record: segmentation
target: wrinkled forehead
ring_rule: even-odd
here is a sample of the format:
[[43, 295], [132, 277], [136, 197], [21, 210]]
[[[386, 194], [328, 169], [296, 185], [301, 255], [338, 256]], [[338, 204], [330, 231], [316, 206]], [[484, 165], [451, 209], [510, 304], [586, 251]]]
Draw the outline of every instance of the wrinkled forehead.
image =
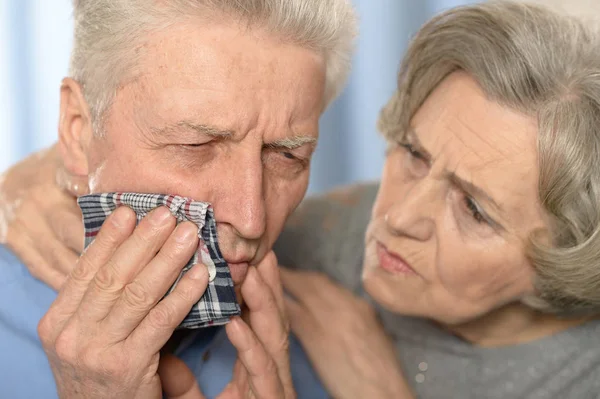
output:
[[[318, 136], [318, 120], [324, 106], [325, 66], [323, 58], [319, 53], [295, 44], [282, 41], [268, 33], [242, 28], [235, 24], [182, 24], [152, 34], [140, 54], [138, 78], [132, 83], [128, 98], [115, 104], [123, 108], [134, 108], [138, 126], [154, 128], [190, 120], [197, 125], [205, 125], [242, 134], [255, 130], [261, 132], [278, 132], [286, 136]], [[270, 137], [275, 140], [283, 137]]]
[[226, 88], [257, 93], [276, 91], [280, 94], [291, 91], [312, 90], [311, 101], [321, 100], [313, 91], [323, 91], [325, 80], [325, 61], [320, 53], [293, 43], [281, 40], [275, 34], [255, 28], [243, 27], [236, 23], [215, 23], [196, 24], [188, 22], [150, 35], [143, 54], [140, 59], [140, 70], [144, 75], [173, 84], [180, 83], [186, 84], [190, 87], [202, 86], [209, 90], [214, 90], [216, 94]]
[[433, 167], [447, 170], [481, 187], [497, 201], [514, 213], [521, 214], [521, 210], [539, 204], [538, 197], [537, 124], [534, 118], [504, 106], [487, 98], [475, 81], [466, 74], [456, 74], [446, 79], [427, 99], [411, 121], [414, 133], [425, 148], [438, 163]]

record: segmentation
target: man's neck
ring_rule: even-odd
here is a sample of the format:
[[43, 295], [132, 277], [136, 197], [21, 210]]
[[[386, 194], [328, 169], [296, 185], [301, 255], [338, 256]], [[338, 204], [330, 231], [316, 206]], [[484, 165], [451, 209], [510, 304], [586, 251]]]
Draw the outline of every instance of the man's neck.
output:
[[480, 318], [461, 325], [443, 326], [449, 331], [474, 345], [482, 347], [495, 347], [522, 344], [556, 334], [567, 329], [584, 323], [594, 317], [583, 317], [567, 319], [541, 313], [521, 304], [512, 304], [496, 310]]

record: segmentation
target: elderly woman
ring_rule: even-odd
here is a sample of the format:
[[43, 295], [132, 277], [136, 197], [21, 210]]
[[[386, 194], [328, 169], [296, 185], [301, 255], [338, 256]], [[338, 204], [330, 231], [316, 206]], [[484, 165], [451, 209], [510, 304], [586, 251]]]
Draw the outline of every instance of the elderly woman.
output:
[[[358, 186], [321, 198], [309, 199], [300, 207], [275, 247], [280, 263], [295, 269], [282, 272], [291, 326], [326, 389], [335, 397], [366, 397], [365, 392], [378, 392], [379, 397], [466, 398], [567, 398], [600, 397], [600, 325], [596, 317], [600, 309], [600, 36], [577, 21], [540, 7], [506, 2], [491, 2], [449, 10], [426, 23], [413, 40], [401, 66], [398, 89], [381, 114], [380, 127], [388, 143], [385, 167], [379, 186]], [[225, 341], [213, 348], [213, 355], [230, 345]]]

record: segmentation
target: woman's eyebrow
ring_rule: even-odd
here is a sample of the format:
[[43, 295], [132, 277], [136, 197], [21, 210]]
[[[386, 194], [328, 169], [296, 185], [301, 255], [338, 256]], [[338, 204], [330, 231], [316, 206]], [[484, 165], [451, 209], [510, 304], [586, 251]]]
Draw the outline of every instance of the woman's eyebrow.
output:
[[410, 143], [412, 147], [419, 152], [424, 161], [426, 161], [430, 165], [434, 160], [431, 154], [428, 150], [424, 148], [419, 139], [414, 128], [410, 128], [406, 133], [406, 137]]
[[[454, 173], [455, 172], [446, 171], [446, 178], [455, 186], [474, 197], [479, 198], [490, 205], [498, 213], [505, 216], [505, 211], [499, 203], [489, 194], [485, 190], [466, 179], [462, 178]], [[416, 150], [418, 150], [422, 157], [430, 164], [434, 161], [434, 159], [430, 152], [422, 145], [414, 128], [410, 128], [407, 132], [407, 139]]]
[[505, 211], [497, 201], [495, 201], [493, 197], [480, 187], [474, 184], [469, 181], [458, 176], [452, 172], [448, 172], [447, 177], [449, 181], [463, 191], [470, 194], [471, 196], [476, 197], [481, 199], [490, 205], [494, 208], [496, 212], [503, 214]]

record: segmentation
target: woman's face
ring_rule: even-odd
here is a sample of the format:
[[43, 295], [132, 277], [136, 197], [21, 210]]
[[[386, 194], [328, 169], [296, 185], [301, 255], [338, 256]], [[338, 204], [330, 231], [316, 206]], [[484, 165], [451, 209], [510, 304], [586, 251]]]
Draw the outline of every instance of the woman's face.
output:
[[544, 227], [543, 214], [537, 195], [537, 128], [535, 120], [487, 99], [475, 80], [463, 72], [456, 72], [449, 76], [435, 89], [412, 119], [410, 132], [399, 143], [392, 143], [387, 158], [379, 192], [366, 237], [366, 253], [363, 271], [364, 288], [377, 301], [390, 310], [402, 314], [429, 317], [446, 324], [457, 324], [469, 321], [533, 292], [533, 271], [525, 255], [524, 248], [531, 230]]

